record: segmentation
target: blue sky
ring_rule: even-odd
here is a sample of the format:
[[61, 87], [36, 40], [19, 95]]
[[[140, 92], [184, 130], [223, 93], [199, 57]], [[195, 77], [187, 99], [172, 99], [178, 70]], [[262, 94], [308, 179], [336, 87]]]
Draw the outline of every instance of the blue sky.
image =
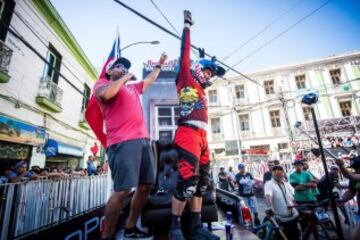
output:
[[[122, 47], [133, 42], [159, 40], [160, 45], [137, 45], [125, 50], [122, 54], [131, 60], [133, 65], [132, 72], [140, 77], [143, 63], [149, 59], [157, 60], [162, 52], [166, 51], [171, 59], [177, 59], [180, 53], [180, 42], [176, 39], [150, 24], [111, 0], [50, 0], [53, 4], [95, 67], [100, 69], [110, 51], [115, 35], [117, 25], [119, 28]], [[192, 43], [197, 46], [205, 48], [206, 52], [216, 55], [218, 59], [222, 59], [300, 0], [227, 0], [223, 1], [203, 0], [153, 0], [169, 19], [180, 33], [183, 23], [183, 9], [192, 11], [195, 24], [192, 28]], [[360, 0], [333, 0], [323, 8], [272, 43], [243, 62], [236, 67], [239, 71], [246, 72], [279, 65], [301, 62], [307, 60], [352, 51], [360, 50]], [[227, 60], [225, 62], [231, 65], [244, 57], [270, 39], [327, 1], [325, 0], [304, 0], [295, 8], [289, 12], [278, 22]], [[141, 0], [135, 1], [123, 0], [123, 2], [160, 24], [173, 31], [152, 4], [150, 0]]]

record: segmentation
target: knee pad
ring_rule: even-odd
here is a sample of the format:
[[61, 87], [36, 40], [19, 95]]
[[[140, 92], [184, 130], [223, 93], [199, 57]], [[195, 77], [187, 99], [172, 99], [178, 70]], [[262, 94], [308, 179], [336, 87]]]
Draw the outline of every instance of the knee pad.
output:
[[197, 187], [197, 183], [198, 181], [194, 179], [190, 180], [182, 181], [178, 182], [177, 186], [174, 192], [174, 197], [180, 201], [185, 201], [191, 199], [196, 191]]

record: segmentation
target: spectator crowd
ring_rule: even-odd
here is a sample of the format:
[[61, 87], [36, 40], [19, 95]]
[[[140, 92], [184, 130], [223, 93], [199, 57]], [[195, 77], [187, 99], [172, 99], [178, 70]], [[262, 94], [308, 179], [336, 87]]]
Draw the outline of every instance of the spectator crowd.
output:
[[24, 161], [20, 161], [13, 165], [2, 166], [0, 174], [0, 184], [10, 183], [14, 183], [24, 181], [40, 180], [44, 179], [57, 180], [64, 179], [72, 177], [80, 177], [98, 175], [106, 174], [108, 171], [108, 164], [107, 160], [101, 167], [100, 165], [96, 166], [95, 161], [93, 156], [89, 156], [87, 163], [87, 168], [82, 168], [78, 167], [74, 169], [67, 167], [65, 168], [52, 166], [41, 168], [38, 166], [32, 166], [29, 170], [28, 163]]
[[[232, 169], [225, 171], [225, 167], [221, 167], [218, 176], [218, 187], [227, 191], [231, 191], [241, 197], [252, 212], [255, 226], [259, 224], [257, 202], [256, 196], [260, 197], [264, 197], [268, 206], [275, 215], [288, 239], [304, 239], [308, 239], [312, 235], [318, 240], [320, 232], [317, 226], [317, 220], [306, 215], [302, 206], [316, 206], [321, 203], [326, 211], [330, 209], [330, 197], [335, 198], [344, 224], [348, 226], [351, 222], [351, 213], [346, 209], [345, 204], [351, 200], [354, 211], [352, 213], [360, 216], [360, 212], [359, 201], [355, 198], [360, 199], [360, 159], [356, 147], [357, 142], [349, 138], [344, 140], [340, 138], [329, 139], [325, 140], [333, 143], [332, 147], [346, 146], [353, 148], [345, 155], [340, 156], [336, 159], [326, 158], [326, 166], [329, 172], [329, 182], [327, 181], [320, 157], [312, 152], [308, 152], [301, 150], [296, 153], [295, 159], [291, 161], [291, 167], [284, 164], [289, 162], [290, 160], [282, 162], [278, 160], [268, 159], [266, 171], [262, 171], [262, 179], [254, 179], [253, 174], [247, 170], [249, 164], [250, 170], [257, 169], [253, 167], [253, 163], [238, 163], [238, 172], [233, 179]], [[360, 231], [360, 227], [356, 227], [356, 231]]]

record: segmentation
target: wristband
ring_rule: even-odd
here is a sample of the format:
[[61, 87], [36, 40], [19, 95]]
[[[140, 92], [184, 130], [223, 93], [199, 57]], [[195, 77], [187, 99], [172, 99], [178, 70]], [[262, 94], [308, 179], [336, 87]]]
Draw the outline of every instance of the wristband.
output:
[[158, 64], [154, 67], [161, 70], [162, 68], [163, 67], [159, 64]]

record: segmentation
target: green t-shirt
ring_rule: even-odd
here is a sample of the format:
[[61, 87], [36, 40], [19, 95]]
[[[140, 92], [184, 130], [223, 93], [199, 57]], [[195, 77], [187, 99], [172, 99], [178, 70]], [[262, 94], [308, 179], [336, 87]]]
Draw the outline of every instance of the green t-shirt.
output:
[[[316, 196], [319, 195], [320, 195], [320, 193], [318, 189], [319, 188], [314, 188], [313, 191]], [[313, 179], [316, 179], [315, 175], [310, 171], [308, 170], [305, 171], [307, 172], [311, 175]]]
[[[313, 176], [308, 172], [306, 171], [302, 171], [301, 173], [295, 172], [290, 175], [290, 184], [292, 184], [292, 185], [308, 183], [314, 180]], [[295, 190], [295, 200], [300, 202], [311, 201], [316, 201], [316, 198], [314, 189], [308, 188], [306, 190], [302, 191]]]

